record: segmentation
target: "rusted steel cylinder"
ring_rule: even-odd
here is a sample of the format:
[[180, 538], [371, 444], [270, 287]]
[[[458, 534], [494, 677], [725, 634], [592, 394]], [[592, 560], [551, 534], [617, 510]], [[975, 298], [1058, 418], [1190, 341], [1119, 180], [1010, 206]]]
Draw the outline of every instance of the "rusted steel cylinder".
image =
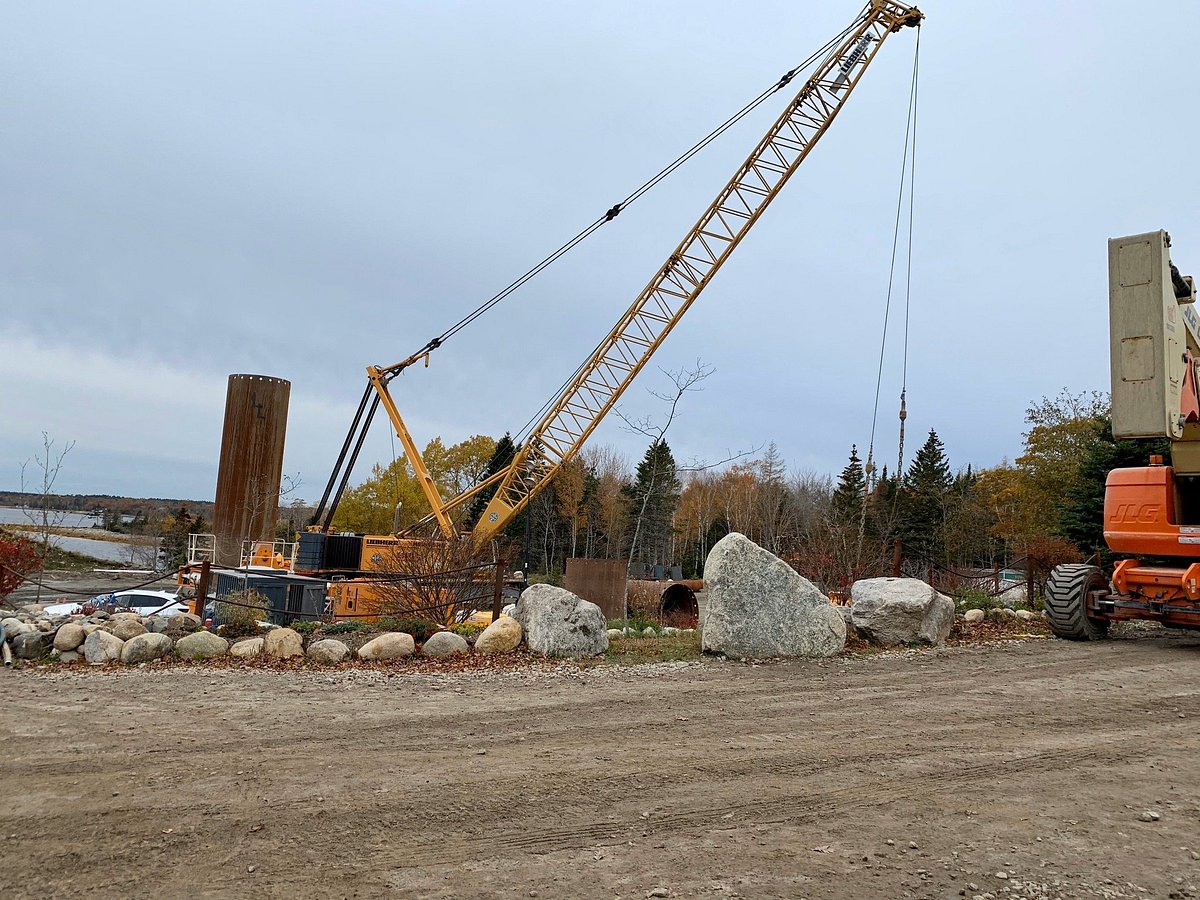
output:
[[216, 538], [216, 564], [234, 566], [239, 564], [244, 541], [269, 540], [273, 537], [281, 483], [290, 387], [290, 381], [262, 375], [234, 374], [229, 376], [214, 512], [213, 531]]

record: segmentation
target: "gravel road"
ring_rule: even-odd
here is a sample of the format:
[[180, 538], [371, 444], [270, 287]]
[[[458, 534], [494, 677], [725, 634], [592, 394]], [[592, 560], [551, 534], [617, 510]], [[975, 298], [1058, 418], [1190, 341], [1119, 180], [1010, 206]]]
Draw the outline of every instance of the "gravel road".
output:
[[0, 767], [0, 846], [6, 897], [424, 897], [1065, 898], [1200, 897], [1200, 637], [1144, 629], [1102, 644], [1078, 645], [1051, 640], [865, 658], [750, 666], [716, 661], [547, 673], [390, 676], [384, 673], [177, 668], [83, 673], [3, 672], [4, 765]]

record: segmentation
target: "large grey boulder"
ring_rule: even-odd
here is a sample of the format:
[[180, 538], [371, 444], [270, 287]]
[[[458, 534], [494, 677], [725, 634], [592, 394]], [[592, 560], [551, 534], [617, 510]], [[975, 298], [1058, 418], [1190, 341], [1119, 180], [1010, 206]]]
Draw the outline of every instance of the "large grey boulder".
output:
[[350, 653], [349, 647], [339, 640], [326, 638], [312, 643], [307, 650], [307, 658], [319, 663], [328, 664], [334, 664], [342, 662]]
[[434, 658], [466, 653], [470, 652], [470, 645], [462, 636], [450, 631], [443, 631], [431, 634], [422, 647], [422, 655]]
[[174, 643], [170, 637], [161, 633], [147, 633], [137, 635], [125, 642], [121, 650], [120, 661], [125, 664], [134, 665], [162, 658], [172, 651]]
[[953, 625], [955, 614], [954, 602], [919, 579], [887, 577], [861, 580], [854, 583], [851, 589], [851, 613], [853, 625], [861, 635], [871, 642], [884, 646], [891, 646], [917, 643], [940, 646], [946, 640]]
[[264, 652], [266, 656], [278, 659], [285, 659], [303, 656], [303, 638], [299, 633], [290, 628], [278, 628], [266, 632], [264, 636]]
[[476, 652], [485, 654], [510, 652], [516, 649], [520, 644], [523, 634], [520, 624], [510, 616], [501, 616], [489, 625], [477, 638], [474, 647]]
[[199, 616], [187, 613], [175, 613], [166, 618], [164, 632], [173, 638], [177, 639], [200, 629], [203, 623]]
[[35, 627], [27, 623], [14, 618], [5, 619], [4, 623], [6, 638], [11, 641], [21, 634], [34, 632], [38, 631]]
[[109, 632], [102, 630], [97, 630], [88, 635], [83, 644], [84, 658], [90, 665], [102, 665], [119, 659], [124, 642]]
[[226, 640], [208, 631], [199, 631], [182, 638], [174, 644], [176, 653], [182, 659], [190, 660], [222, 657], [226, 655], [229, 645]]
[[127, 641], [138, 635], [147, 633], [147, 629], [142, 623], [139, 617], [134, 614], [117, 614], [112, 617], [109, 626], [112, 633], [121, 640]]
[[607, 624], [599, 607], [564, 589], [546, 584], [538, 584], [525, 589], [511, 615], [522, 628], [529, 649], [545, 656], [575, 658], [601, 654], [608, 648]]
[[11, 645], [14, 656], [19, 659], [28, 660], [40, 660], [51, 644], [47, 639], [47, 635], [39, 631], [30, 631], [18, 635], [13, 639]]
[[56, 633], [53, 645], [55, 649], [61, 652], [76, 650], [85, 640], [87, 633], [82, 625], [77, 623], [68, 623], [61, 626]]
[[388, 660], [412, 656], [415, 651], [415, 641], [411, 635], [401, 632], [390, 632], [382, 634], [363, 645], [358, 651], [358, 658], [365, 660]]
[[794, 571], [787, 563], [755, 544], [743, 535], [733, 532], [720, 540], [709, 553], [704, 570], [707, 609], [702, 638], [702, 649], [736, 659], [757, 659], [777, 657], [825, 657], [840, 654], [845, 646], [846, 627], [841, 614], [813, 584]]
[[263, 637], [256, 637], [241, 640], [233, 643], [229, 650], [229, 655], [233, 657], [244, 658], [252, 658], [262, 655], [265, 641]]

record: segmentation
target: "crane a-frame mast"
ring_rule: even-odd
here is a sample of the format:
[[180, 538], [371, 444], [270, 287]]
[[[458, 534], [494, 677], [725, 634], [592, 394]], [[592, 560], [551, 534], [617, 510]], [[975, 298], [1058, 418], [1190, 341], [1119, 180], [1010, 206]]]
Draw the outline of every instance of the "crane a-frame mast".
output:
[[549, 481], [562, 465], [577, 454], [585, 440], [598, 425], [831, 124], [888, 35], [906, 26], [918, 26], [924, 16], [917, 8], [888, 0], [873, 0], [859, 21], [827, 56], [741, 166], [534, 429], [511, 464], [471, 535], [479, 543], [494, 537]]

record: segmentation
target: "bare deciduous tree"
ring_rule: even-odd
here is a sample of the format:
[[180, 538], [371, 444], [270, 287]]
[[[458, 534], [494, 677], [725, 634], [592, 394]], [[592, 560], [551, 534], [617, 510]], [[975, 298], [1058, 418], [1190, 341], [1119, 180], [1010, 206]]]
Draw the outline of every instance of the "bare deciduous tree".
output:
[[[22, 463], [20, 469], [21, 495], [33, 495], [36, 499], [32, 504], [23, 500], [22, 511], [38, 533], [39, 550], [39, 567], [43, 567], [50, 551], [52, 533], [64, 520], [66, 513], [52, 509], [53, 489], [65, 457], [75, 445], [75, 441], [69, 441], [56, 453], [54, 440], [43, 430], [42, 435], [42, 450]], [[40, 578], [35, 599], [40, 602], [41, 594]]]
[[495, 565], [502, 564], [495, 543], [478, 550], [468, 540], [446, 540], [439, 537], [401, 539], [394, 547], [381, 553], [377, 563], [378, 579], [373, 585], [380, 600], [380, 614], [400, 618], [417, 618], [445, 625], [491, 605], [494, 593]]

